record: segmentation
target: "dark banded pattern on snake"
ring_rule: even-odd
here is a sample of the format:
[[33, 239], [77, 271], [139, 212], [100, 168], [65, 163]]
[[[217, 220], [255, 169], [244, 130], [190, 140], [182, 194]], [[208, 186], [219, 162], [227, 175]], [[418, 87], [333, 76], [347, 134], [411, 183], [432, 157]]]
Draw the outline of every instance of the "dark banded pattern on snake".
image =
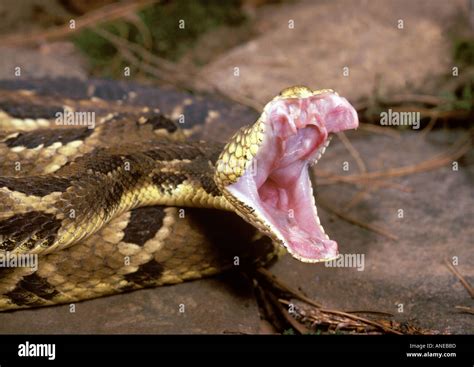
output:
[[[214, 97], [195, 97], [174, 91], [107, 81], [71, 82], [78, 89], [60, 92], [61, 85], [43, 80], [0, 84], [0, 106], [15, 102], [15, 108], [5, 108], [1, 113], [0, 152], [5, 158], [0, 165], [0, 256], [39, 255], [38, 268], [11, 268], [0, 277], [0, 310], [71, 302], [144, 287], [176, 283], [217, 273], [236, 265], [262, 264], [287, 249], [292, 256], [304, 262], [328, 261], [337, 257], [337, 244], [326, 235], [317, 214], [307, 167], [318, 160], [329, 142], [328, 134], [358, 127], [357, 113], [348, 102], [331, 90], [313, 90], [300, 86], [287, 88], [266, 105], [261, 115], [253, 125], [241, 126], [252, 121], [253, 111]], [[59, 103], [65, 113], [87, 111], [98, 118], [86, 126], [64, 127], [51, 119], [50, 109], [56, 109]], [[28, 118], [21, 114], [22, 104], [35, 106], [26, 108], [36, 113]], [[44, 118], [37, 118], [41, 107], [45, 107]]]
[[[191, 180], [193, 186], [200, 185], [208, 196], [220, 195], [212, 178], [211, 166], [215, 164], [223, 144], [212, 146], [195, 141], [183, 149], [174, 144], [185, 139], [199, 138], [206, 126], [213, 123], [209, 115], [226, 115], [235, 127], [228, 127], [227, 134], [215, 139], [225, 142], [230, 132], [238, 128], [233, 117], [240, 114], [241, 124], [255, 118], [254, 112], [233, 112], [234, 105], [216, 100], [210, 105], [220, 107], [220, 112], [209, 110], [209, 103], [195, 105], [194, 110], [201, 108], [202, 112], [186, 117], [187, 124], [173, 122], [184, 109], [179, 106], [196, 101], [192, 95], [153, 88], [137, 88], [127, 85], [120, 90], [120, 96], [138, 95], [132, 104], [118, 102], [116, 93], [93, 104], [86, 92], [95, 88], [84, 88], [88, 83], [76, 81], [57, 82], [41, 80], [25, 83], [0, 82], [0, 106], [7, 106], [0, 115], [0, 153], [3, 159], [0, 163], [0, 231], [2, 238], [0, 251], [15, 251], [20, 242], [23, 250], [30, 251], [32, 246], [39, 243], [38, 251], [49, 250], [65, 218], [57, 210], [75, 209], [75, 217], [81, 217], [81, 211], [95, 213], [106, 207], [103, 216], [110, 215], [126, 191], [146, 179], [164, 194], [172, 195], [172, 188]], [[124, 211], [95, 233], [60, 251], [40, 255], [37, 270], [29, 268], [0, 268], [0, 310], [57, 304], [146, 287], [179, 282], [214, 274], [232, 266], [237, 255], [242, 264], [264, 259], [274, 251], [271, 241], [234, 214], [211, 209], [196, 209], [154, 205]], [[78, 106], [93, 107], [97, 117], [96, 128], [55, 126], [53, 113]], [[95, 91], [104, 97], [121, 83], [97, 81]], [[53, 205], [63, 194], [65, 198], [76, 195], [82, 199], [74, 209], [67, 205]], [[116, 183], [113, 173], [122, 170], [129, 163], [128, 179]], [[97, 194], [97, 187], [108, 187], [108, 195]], [[162, 105], [167, 112], [176, 112], [167, 117], [159, 112]], [[187, 131], [188, 123], [194, 127], [191, 137]], [[53, 207], [49, 213], [35, 209]], [[21, 162], [21, 170], [15, 170], [15, 162]], [[25, 238], [35, 232], [34, 241]], [[75, 87], [66, 92], [60, 90], [71, 86]], [[169, 172], [165, 175], [161, 173], [165, 166]], [[262, 246], [253, 246], [256, 242], [263, 242]], [[88, 223], [94, 220], [84, 215]], [[34, 128], [23, 128], [29, 124]]]

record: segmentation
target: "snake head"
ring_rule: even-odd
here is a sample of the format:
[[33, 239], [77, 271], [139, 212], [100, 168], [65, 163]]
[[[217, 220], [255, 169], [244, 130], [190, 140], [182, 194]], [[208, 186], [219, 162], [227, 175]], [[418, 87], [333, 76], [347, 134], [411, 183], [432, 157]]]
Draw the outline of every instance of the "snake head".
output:
[[263, 113], [254, 125], [239, 130], [225, 147], [218, 161], [215, 180], [236, 213], [287, 249], [292, 256], [301, 261], [310, 263], [332, 260], [338, 256], [338, 247], [336, 241], [330, 240], [320, 223], [308, 170], [309, 165], [316, 163], [325, 150], [330, 140], [329, 134], [359, 127], [357, 112], [348, 101], [329, 89], [314, 91], [302, 85], [285, 89], [264, 107]]

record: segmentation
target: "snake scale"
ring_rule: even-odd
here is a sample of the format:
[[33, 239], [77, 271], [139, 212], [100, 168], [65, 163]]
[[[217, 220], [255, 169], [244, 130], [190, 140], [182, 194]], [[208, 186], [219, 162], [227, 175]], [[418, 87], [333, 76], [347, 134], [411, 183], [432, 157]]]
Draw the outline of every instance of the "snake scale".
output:
[[[325, 234], [317, 215], [308, 166], [318, 160], [329, 142], [328, 134], [358, 127], [357, 113], [347, 101], [331, 90], [314, 91], [302, 86], [287, 88], [266, 105], [260, 117], [251, 109], [215, 96], [198, 96], [168, 88], [105, 80], [60, 79], [0, 80], [0, 311], [67, 303], [147, 287], [171, 284], [212, 275], [233, 267], [264, 263], [286, 250], [295, 258], [305, 262], [326, 261], [337, 257], [337, 244]], [[21, 266], [21, 259], [31, 260], [28, 266]]]

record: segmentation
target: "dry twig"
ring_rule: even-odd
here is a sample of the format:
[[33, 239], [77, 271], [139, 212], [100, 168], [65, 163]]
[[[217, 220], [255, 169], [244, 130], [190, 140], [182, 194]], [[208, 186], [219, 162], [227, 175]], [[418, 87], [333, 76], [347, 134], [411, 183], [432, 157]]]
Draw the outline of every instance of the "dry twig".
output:
[[389, 232], [385, 229], [376, 225], [367, 223], [360, 220], [352, 217], [342, 211], [336, 209], [324, 202], [318, 201], [318, 206], [320, 206], [336, 215], [342, 219], [348, 222], [363, 228], [379, 234], [393, 240], [398, 240], [398, 237]]
[[[335, 175], [333, 176], [327, 176], [322, 180], [324, 184], [340, 182], [355, 182], [359, 183], [368, 180], [397, 177], [436, 169], [444, 166], [461, 157], [468, 152], [471, 147], [469, 136], [465, 136], [452, 146], [451, 151], [446, 152], [424, 161], [417, 164], [406, 166], [393, 168], [382, 171], [376, 171], [346, 176]], [[321, 175], [319, 171], [317, 175]]]
[[452, 263], [445, 259], [445, 263], [449, 270], [456, 276], [467, 291], [472, 299], [474, 299], [474, 289], [469, 283], [462, 275], [453, 265]]
[[368, 123], [364, 123], [360, 122], [359, 124], [359, 128], [366, 131], [373, 133], [375, 133], [389, 136], [394, 138], [399, 139], [401, 138], [401, 134], [397, 130], [380, 126]]
[[456, 306], [455, 308], [459, 310], [461, 311], [459, 312], [466, 313], [474, 315], [474, 308], [469, 307], [465, 306]]
[[[259, 268], [253, 284], [259, 285], [258, 276], [262, 276], [265, 283], [270, 285], [270, 288], [261, 286], [257, 287], [277, 310], [288, 324], [300, 334], [310, 333], [314, 328], [324, 326], [334, 330], [344, 330], [354, 332], [361, 332], [365, 334], [379, 332], [402, 335], [401, 326], [394, 323], [389, 323], [384, 320], [380, 322], [368, 319], [354, 314], [355, 313], [371, 313], [386, 316], [392, 316], [391, 314], [375, 311], [357, 311], [347, 312], [330, 309], [326, 309], [313, 300], [301, 294], [301, 292], [290, 287], [277, 278], [267, 270], [263, 268]], [[283, 292], [285, 296], [279, 296], [271, 292]], [[302, 302], [308, 306], [299, 305], [291, 300]], [[312, 326], [312, 330], [305, 325], [309, 322]], [[418, 329], [412, 328], [412, 332], [417, 333]], [[291, 305], [293, 312], [288, 312]], [[283, 307], [282, 304], [288, 306], [288, 309]]]
[[367, 170], [366, 166], [359, 153], [349, 140], [344, 132], [338, 132], [337, 135], [356, 162], [359, 168], [359, 171], [363, 173], [367, 172]]
[[36, 30], [30, 33], [24, 34], [10, 34], [0, 38], [0, 43], [4, 46], [26, 46], [33, 45], [48, 41], [52, 41], [63, 38], [85, 28], [95, 26], [102, 23], [118, 19], [135, 12], [145, 7], [157, 2], [157, 0], [141, 0], [137, 1], [131, 1], [115, 3], [108, 5], [102, 7], [76, 19], [74, 28], [70, 28], [69, 23], [39, 32]]
[[394, 94], [387, 97], [381, 98], [380, 102], [386, 105], [390, 105], [412, 103], [417, 103], [429, 105], [436, 106], [449, 102], [449, 99], [441, 97], [431, 95], [415, 94]]
[[266, 269], [264, 268], [260, 268], [256, 271], [263, 276], [274, 285], [286, 292], [289, 293], [293, 294], [294, 297], [315, 307], [322, 307], [320, 304], [302, 294], [300, 291], [289, 288], [287, 285], [282, 282], [281, 282], [272, 274]]

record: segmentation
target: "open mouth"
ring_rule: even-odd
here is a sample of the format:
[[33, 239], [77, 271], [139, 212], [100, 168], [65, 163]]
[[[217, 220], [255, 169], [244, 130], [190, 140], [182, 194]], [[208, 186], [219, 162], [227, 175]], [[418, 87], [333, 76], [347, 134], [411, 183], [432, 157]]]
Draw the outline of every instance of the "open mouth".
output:
[[345, 98], [340, 97], [334, 92], [329, 91], [303, 98], [283, 98], [272, 101], [265, 108], [263, 119], [265, 125], [265, 133], [263, 142], [252, 162], [253, 169], [247, 169], [237, 182], [226, 187], [229, 192], [252, 209], [253, 213], [263, 225], [265, 232], [286, 247], [292, 256], [303, 262], [315, 262], [332, 260], [338, 256], [338, 247], [336, 242], [329, 239], [320, 223], [315, 204], [312, 186], [308, 171], [308, 166], [317, 162], [329, 143], [328, 134], [358, 127], [357, 113]]

